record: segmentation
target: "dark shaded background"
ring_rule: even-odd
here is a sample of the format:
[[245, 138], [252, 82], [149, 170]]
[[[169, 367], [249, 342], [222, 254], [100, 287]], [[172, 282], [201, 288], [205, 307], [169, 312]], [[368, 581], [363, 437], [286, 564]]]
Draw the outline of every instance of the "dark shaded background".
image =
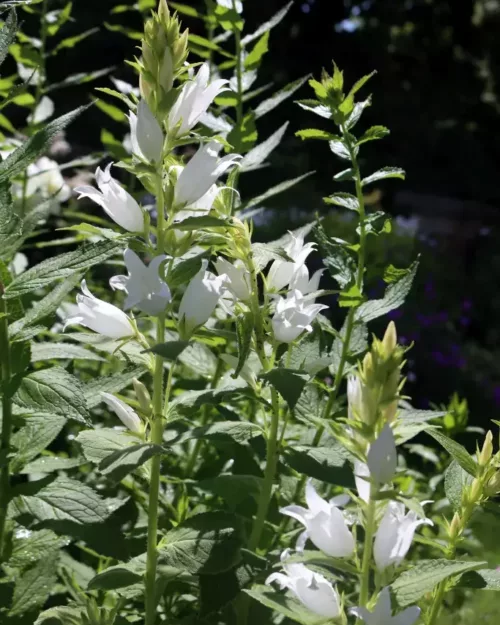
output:
[[[369, 201], [399, 218], [396, 237], [378, 241], [370, 253], [374, 269], [369, 275], [370, 294], [376, 296], [382, 287], [378, 272], [387, 261], [403, 267], [422, 252], [422, 261], [416, 285], [405, 307], [393, 314], [404, 340], [417, 342], [409, 356], [409, 392], [421, 408], [429, 405], [429, 400], [446, 403], [454, 390], [468, 398], [476, 424], [495, 417], [500, 401], [500, 296], [498, 292], [500, 273], [499, 240], [497, 230], [500, 190], [498, 182], [500, 107], [497, 97], [497, 81], [500, 74], [500, 1], [494, 0], [297, 0], [283, 23], [272, 32], [270, 50], [261, 69], [260, 84], [274, 81], [276, 88], [310, 72], [318, 75], [323, 66], [330, 70], [332, 58], [344, 71], [348, 83], [376, 68], [378, 74], [369, 85], [375, 100], [363, 118], [363, 125], [382, 124], [391, 127], [392, 135], [382, 142], [370, 143], [361, 153], [361, 168], [367, 173], [387, 164], [403, 167], [407, 172], [407, 182], [389, 181]], [[310, 116], [289, 101], [261, 120], [258, 136], [265, 138], [287, 119], [291, 121], [287, 136], [272, 158], [272, 167], [245, 175], [242, 182], [243, 197], [253, 195], [282, 180], [314, 169], [317, 173], [299, 187], [275, 200], [270, 216], [259, 228], [260, 238], [276, 238], [287, 227], [294, 227], [296, 215], [310, 219], [322, 206], [321, 198], [334, 190], [332, 175], [342, 168], [322, 142], [303, 142], [293, 137], [296, 130], [310, 126], [326, 127], [324, 120]], [[133, 57], [135, 41], [105, 28], [106, 21], [141, 31], [142, 18], [138, 12], [109, 15], [117, 0], [75, 0], [73, 14], [76, 22], [65, 26], [64, 36], [97, 26], [101, 30], [78, 47], [49, 62], [48, 73], [52, 83], [70, 74], [115, 66], [114, 75], [134, 82], [133, 73], [123, 66], [124, 59]], [[99, 136], [103, 125], [120, 136], [124, 129], [94, 108], [71, 127], [68, 138], [82, 153], [101, 148]], [[245, 0], [246, 30], [250, 32], [282, 7], [283, 0]], [[67, 111], [89, 98], [89, 84], [53, 93], [59, 111]], [[353, 232], [350, 223], [331, 215], [328, 222], [334, 234]], [[202, 21], [184, 18], [192, 33], [205, 34]], [[38, 27], [27, 17], [24, 30]], [[308, 88], [303, 87], [297, 97], [309, 97]], [[110, 86], [106, 78], [94, 84]], [[203, 1], [186, 3], [202, 8]]]

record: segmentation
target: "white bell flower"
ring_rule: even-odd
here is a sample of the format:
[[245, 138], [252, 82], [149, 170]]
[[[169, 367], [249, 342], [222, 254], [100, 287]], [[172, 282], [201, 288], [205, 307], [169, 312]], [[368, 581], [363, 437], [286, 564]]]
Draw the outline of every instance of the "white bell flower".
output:
[[[315, 248], [315, 243], [304, 243], [304, 236], [300, 235], [296, 236], [290, 232], [290, 240], [284, 246], [284, 250], [293, 262], [287, 261], [283, 259], [276, 259], [270, 267], [266, 281], [268, 288], [279, 291], [291, 283], [297, 272], [304, 264], [307, 258]], [[303, 274], [298, 277], [304, 287]]]
[[417, 515], [414, 511], [409, 511], [405, 516], [405, 507], [403, 503], [390, 501], [388, 505], [381, 521], [374, 540], [373, 553], [377, 569], [381, 571], [392, 565], [398, 566], [405, 557], [411, 545], [416, 529], [422, 525], [433, 525], [432, 521], [428, 519], [419, 519]]
[[151, 111], [146, 101], [142, 99], [137, 106], [137, 115], [131, 112], [128, 117], [130, 125], [130, 135], [133, 153], [147, 161], [154, 163], [160, 162], [162, 157], [164, 140], [163, 132], [159, 123]]
[[175, 186], [174, 205], [181, 208], [188, 206], [197, 207], [197, 202], [209, 192], [214, 192], [213, 186], [217, 180], [240, 160], [241, 156], [233, 154], [229, 154], [219, 159], [218, 155], [222, 147], [219, 143], [212, 141], [200, 147], [180, 173]]
[[370, 499], [371, 484], [370, 483], [370, 472], [369, 468], [367, 464], [359, 460], [355, 460], [354, 465], [354, 472], [355, 482], [359, 497], [366, 503], [368, 503]]
[[375, 441], [370, 446], [367, 456], [367, 462], [370, 474], [375, 481], [381, 484], [387, 483], [391, 481], [396, 473], [397, 465], [397, 453], [394, 435], [392, 429], [389, 424], [386, 424]]
[[348, 405], [348, 418], [351, 420], [360, 420], [369, 425], [373, 425], [377, 417], [378, 402], [374, 392], [356, 375], [351, 375], [348, 379], [347, 389]]
[[311, 324], [321, 310], [328, 308], [327, 306], [318, 304], [307, 304], [302, 294], [297, 290], [289, 293], [286, 299], [281, 297], [278, 300], [275, 313], [272, 320], [272, 324], [274, 335], [277, 341], [285, 343], [289, 343], [298, 338], [303, 331], [311, 332], [312, 328]]
[[65, 319], [64, 329], [70, 325], [80, 324], [104, 336], [115, 339], [121, 339], [134, 336], [136, 333], [132, 320], [121, 310], [115, 306], [97, 298], [89, 291], [85, 280], [82, 280], [81, 287], [83, 295], [78, 294], [76, 299], [78, 308], [77, 315]]
[[61, 173], [57, 162], [47, 157], [42, 157], [35, 162], [27, 166], [27, 175], [26, 196], [30, 197], [38, 192], [45, 200], [52, 197], [60, 202], [65, 202], [71, 197], [71, 190], [69, 186], [65, 181]]
[[115, 276], [110, 279], [110, 285], [113, 289], [124, 290], [127, 294], [124, 306], [125, 310], [135, 307], [149, 315], [155, 316], [163, 313], [172, 299], [169, 287], [159, 276], [159, 269], [166, 256], [160, 255], [152, 259], [147, 267], [133, 250], [127, 249], [124, 254], [125, 263], [129, 276]]
[[109, 408], [115, 413], [123, 424], [131, 431], [135, 433], [141, 433], [143, 430], [143, 426], [141, 420], [135, 411], [127, 404], [118, 398], [111, 394], [106, 392], [101, 392], [100, 395]]
[[[190, 132], [200, 119], [206, 112], [213, 101], [223, 90], [227, 89], [228, 80], [218, 79], [209, 84], [210, 72], [210, 68], [208, 63], [204, 63], [200, 68], [194, 80], [188, 80], [184, 85], [178, 97], [170, 111], [168, 119], [168, 127], [170, 132], [175, 133], [175, 137], [180, 137]], [[178, 128], [175, 127], [180, 124]]]
[[83, 197], [88, 197], [101, 206], [111, 219], [121, 227], [130, 232], [142, 232], [144, 228], [144, 218], [142, 210], [136, 201], [117, 181], [113, 179], [110, 173], [112, 163], [110, 163], [103, 172], [98, 166], [95, 176], [99, 191], [93, 187], [88, 185], [80, 186], [75, 188], [75, 192], [79, 194], [79, 200]]
[[208, 260], [204, 259], [201, 267], [199, 271], [186, 288], [180, 304], [178, 316], [179, 322], [179, 332], [183, 338], [188, 338], [196, 328], [206, 323], [214, 311], [220, 298], [225, 290], [228, 279], [225, 274], [217, 276], [207, 270]]
[[286, 561], [289, 556], [289, 551], [287, 550], [282, 553], [281, 560], [284, 573], [277, 572], [272, 574], [267, 578], [265, 583], [269, 585], [277, 581], [281, 589], [288, 588], [302, 604], [313, 613], [323, 617], [333, 619], [339, 616], [341, 611], [339, 595], [331, 583], [322, 575], [309, 569], [305, 565], [298, 563], [287, 563]]
[[318, 495], [310, 479], [306, 487], [306, 502], [309, 508], [293, 505], [280, 509], [281, 513], [290, 516], [303, 524], [306, 529], [299, 538], [296, 549], [302, 551], [308, 537], [317, 548], [327, 555], [338, 558], [351, 556], [355, 548], [355, 543], [342, 512], [332, 501], [328, 502]]
[[219, 275], [226, 275], [228, 279], [227, 288], [235, 297], [244, 302], [249, 300], [251, 296], [251, 288], [250, 273], [245, 267], [241, 260], [236, 260], [234, 264], [219, 256], [214, 264]]
[[416, 606], [412, 606], [393, 616], [392, 613], [390, 592], [387, 586], [381, 592], [378, 598], [376, 605], [372, 613], [363, 607], [356, 607], [349, 610], [349, 613], [364, 621], [368, 625], [413, 625], [418, 619], [420, 615], [420, 609]]
[[299, 291], [304, 295], [313, 293], [319, 290], [319, 285], [321, 277], [325, 270], [323, 269], [318, 269], [310, 279], [308, 269], [306, 265], [302, 264], [294, 273], [290, 282], [290, 289]]

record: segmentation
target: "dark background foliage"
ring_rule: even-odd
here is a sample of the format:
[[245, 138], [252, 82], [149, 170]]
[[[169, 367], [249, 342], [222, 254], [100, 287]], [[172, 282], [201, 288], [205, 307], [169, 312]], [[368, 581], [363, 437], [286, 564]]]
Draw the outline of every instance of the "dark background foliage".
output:
[[[401, 335], [416, 344], [409, 356], [409, 392], [420, 407], [426, 407], [430, 399], [446, 403], [454, 390], [468, 398], [475, 424], [486, 423], [500, 403], [500, 370], [498, 357], [500, 298], [497, 287], [500, 268], [496, 222], [500, 197], [497, 171], [500, 165], [500, 104], [497, 98], [497, 81], [500, 74], [500, 1], [492, 0], [296, 0], [284, 22], [272, 32], [270, 50], [260, 72], [260, 84], [272, 82], [278, 87], [311, 72], [318, 75], [322, 67], [330, 69], [333, 58], [344, 71], [348, 83], [376, 68], [378, 76], [369, 84], [374, 96], [373, 106], [366, 114], [364, 122], [388, 125], [392, 136], [367, 147], [362, 154], [362, 169], [367, 172], [388, 164], [403, 167], [407, 172], [406, 183], [391, 181], [369, 197], [369, 202], [398, 217], [394, 242], [385, 244], [379, 238], [372, 254], [375, 265], [383, 259], [403, 266], [421, 252], [422, 260], [417, 283], [405, 307], [395, 315]], [[324, 143], [301, 142], [293, 132], [318, 122], [290, 101], [262, 120], [259, 132], [264, 139], [288, 118], [291, 123], [286, 137], [271, 159], [272, 167], [247, 174], [242, 183], [243, 195], [263, 190], [281, 180], [315, 169], [316, 174], [291, 192], [280, 197], [258, 229], [260, 238], [275, 238], [301, 220], [311, 219], [316, 211], [325, 212], [321, 197], [333, 191], [332, 175], [340, 168]], [[137, 42], [107, 28], [105, 22], [141, 31], [142, 17], [138, 11], [109, 14], [117, 0], [75, 0], [73, 14], [76, 21], [67, 25], [63, 36], [99, 26], [99, 30], [83, 44], [60, 55], [47, 65], [50, 82], [58, 82], [70, 74], [114, 67], [113, 75], [134, 82], [133, 73], [122, 63], [133, 56]], [[100, 133], [103, 125], [120, 135], [124, 131], [95, 107], [70, 129], [69, 136], [77, 151], [101, 150]], [[283, 6], [283, 0], [245, 0], [246, 30], [251, 31]], [[59, 111], [69, 110], [88, 98], [89, 84], [54, 93]], [[205, 35], [203, 22], [185, 17], [185, 23], [193, 33]], [[329, 227], [349, 231], [349, 224], [330, 214]], [[372, 296], [381, 290], [380, 276], [372, 272]], [[37, 24], [27, 16], [24, 29], [36, 35]], [[184, 2], [202, 10], [204, 0]], [[297, 96], [308, 97], [307, 86]], [[105, 77], [98, 85], [110, 85]]]

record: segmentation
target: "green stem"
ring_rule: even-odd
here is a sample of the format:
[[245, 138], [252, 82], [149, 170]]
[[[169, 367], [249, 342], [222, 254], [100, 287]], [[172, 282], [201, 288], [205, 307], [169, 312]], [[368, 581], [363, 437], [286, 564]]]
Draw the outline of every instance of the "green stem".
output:
[[271, 417], [271, 423], [267, 439], [266, 465], [264, 474], [264, 478], [258, 505], [256, 517], [249, 540], [248, 549], [254, 551], [258, 548], [267, 516], [269, 506], [272, 495], [272, 491], [278, 460], [278, 433], [280, 413], [279, 406], [279, 398], [276, 390], [271, 388], [273, 409]]
[[[236, 66], [235, 70], [236, 76], [236, 126], [241, 137], [243, 125], [243, 74], [242, 55], [241, 34], [239, 29], [235, 24], [233, 31], [235, 42], [235, 48]], [[236, 203], [236, 193], [238, 186], [240, 171], [238, 167], [234, 174], [234, 178], [232, 184], [234, 191], [232, 195], [231, 206], [231, 214], [234, 214]], [[240, 145], [236, 145], [235, 149], [238, 153], [242, 151]], [[236, 12], [236, 0], [233, 0], [233, 8]], [[237, 142], [240, 143], [241, 139]]]
[[373, 485], [370, 491], [370, 498], [367, 505], [365, 523], [365, 535], [363, 551], [363, 555], [360, 576], [360, 585], [359, 606], [365, 607], [369, 599], [369, 587], [371, 564], [373, 545], [373, 541], [375, 530], [375, 524], [376, 502], [374, 498]]
[[8, 331], [8, 322], [6, 301], [3, 298], [4, 289], [3, 284], [0, 283], [0, 323], [0, 347], [1, 369], [1, 380], [4, 386], [2, 397], [2, 428], [0, 442], [0, 459], [3, 463], [0, 475], [0, 560], [1, 562], [4, 549], [5, 535], [5, 528], [7, 515], [7, 511], [10, 495], [10, 469], [8, 459], [12, 429], [12, 406], [10, 394], [7, 388], [11, 378], [11, 364], [10, 347]]
[[[161, 456], [155, 456], [151, 461], [151, 473], [149, 491], [148, 522], [147, 553], [147, 559], [145, 581], [145, 602], [146, 612], [145, 625], [154, 625], [156, 620], [156, 610], [157, 606], [155, 589], [156, 585], [158, 529], [158, 509], [161, 463]], [[163, 388], [164, 374], [163, 359], [158, 353], [155, 357], [155, 363], [153, 379], [153, 409], [150, 442], [154, 444], [161, 445], [163, 441]], [[160, 255], [163, 251], [164, 205], [164, 196], [161, 171], [157, 174], [157, 251]], [[158, 316], [156, 339], [158, 343], [165, 343], [165, 314]], [[169, 374], [170, 385], [173, 368], [172, 364]]]

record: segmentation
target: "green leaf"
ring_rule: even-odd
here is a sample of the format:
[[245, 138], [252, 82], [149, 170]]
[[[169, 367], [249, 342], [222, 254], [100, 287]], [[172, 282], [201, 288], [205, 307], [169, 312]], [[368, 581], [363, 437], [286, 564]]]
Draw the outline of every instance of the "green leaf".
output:
[[359, 203], [358, 199], [354, 195], [347, 193], [342, 192], [338, 192], [328, 197], [323, 198], [325, 203], [340, 206], [349, 210], [357, 212], [359, 211]]
[[198, 391], [187, 391], [176, 397], [170, 404], [170, 411], [179, 411], [188, 415], [200, 409], [200, 407], [206, 404], [218, 404], [222, 402], [238, 399], [240, 397], [254, 397], [253, 392], [244, 381], [239, 379], [232, 381], [214, 389], [206, 389]]
[[284, 18], [293, 4], [293, 2], [290, 2], [281, 9], [269, 20], [260, 25], [256, 31], [252, 33], [247, 35], [242, 39], [241, 43], [244, 47], [249, 43], [258, 38], [272, 29], [280, 23]]
[[405, 172], [403, 169], [395, 167], [384, 167], [371, 175], [367, 177], [362, 180], [362, 186], [365, 186], [374, 182], [381, 180], [390, 178], [394, 178], [405, 179]]
[[310, 377], [302, 372], [278, 367], [261, 376], [264, 379], [270, 383], [280, 394], [292, 410], [297, 402], [305, 385]]
[[382, 299], [372, 300], [366, 302], [360, 306], [356, 312], [356, 319], [367, 322], [387, 314], [389, 312], [400, 307], [404, 302], [411, 288], [419, 263], [418, 260], [411, 265], [407, 274], [397, 281], [390, 284], [387, 289]]
[[34, 495], [19, 495], [14, 501], [19, 509], [24, 513], [28, 513], [41, 521], [67, 520], [81, 525], [101, 523], [109, 517], [111, 511], [105, 501], [90, 487], [78, 481], [60, 477], [41, 489]]
[[241, 171], [247, 171], [255, 168], [262, 164], [280, 143], [290, 122], [286, 122], [266, 140], [259, 144], [245, 155], [241, 162]]
[[137, 445], [128, 446], [124, 449], [117, 450], [102, 460], [99, 465], [99, 470], [110, 479], [117, 482], [121, 481], [124, 477], [155, 456], [165, 454], [166, 450], [160, 446], [150, 443], [135, 444]]
[[445, 479], [445, 493], [453, 508], [456, 512], [460, 509], [462, 502], [463, 487], [470, 483], [469, 474], [463, 470], [457, 461], [453, 460], [446, 470], [444, 475]]
[[316, 172], [314, 170], [295, 178], [284, 181], [273, 187], [272, 187], [262, 194], [246, 202], [242, 207], [242, 209], [248, 209], [256, 206], [260, 206], [272, 197], [284, 192], [298, 184]]
[[71, 37], [66, 38], [59, 42], [55, 48], [50, 52], [50, 56], [54, 56], [58, 54], [61, 50], [70, 49], [74, 48], [75, 46], [88, 37], [100, 31], [98, 27], [92, 28]]
[[437, 584], [450, 578], [475, 569], [479, 569], [487, 564], [486, 562], [468, 562], [453, 560], [437, 559], [435, 560], [423, 560], [417, 563], [410, 569], [402, 574], [391, 586], [396, 599], [400, 607], [405, 607], [409, 605], [414, 604], [425, 595], [433, 590]]
[[102, 401], [101, 392], [115, 393], [119, 392], [130, 385], [134, 377], [139, 379], [145, 372], [144, 367], [139, 366], [137, 367], [131, 367], [119, 373], [109, 376], [99, 377], [87, 383], [84, 387], [84, 393], [88, 408], [90, 409], [98, 405]]
[[400, 409], [398, 415], [395, 426], [395, 432], [399, 445], [413, 438], [419, 433], [437, 427], [428, 422], [441, 417], [446, 413], [437, 411], [418, 410], [412, 409]]
[[0, 65], [3, 63], [8, 53], [9, 48], [11, 44], [15, 41], [17, 29], [17, 18], [15, 10], [10, 10], [4, 25], [0, 32]]
[[345, 288], [348, 285], [353, 284], [356, 276], [356, 264], [354, 258], [346, 247], [345, 242], [339, 243], [329, 238], [321, 224], [316, 223], [313, 231], [315, 240], [318, 244], [323, 256], [323, 263], [332, 277], [337, 281], [341, 288]]
[[59, 415], [85, 424], [89, 424], [89, 415], [81, 382], [62, 368], [54, 367], [31, 373], [23, 379], [20, 387], [14, 397], [14, 403], [33, 412], [45, 412]]
[[268, 98], [259, 103], [254, 112], [256, 120], [273, 110], [283, 102], [290, 97], [301, 87], [306, 83], [309, 78], [309, 74], [288, 84]]
[[188, 5], [175, 2], [169, 2], [169, 6], [171, 6], [176, 11], [181, 14], [186, 15], [190, 17], [201, 18], [202, 16], [195, 8]]
[[204, 344], [200, 342], [193, 342], [179, 355], [179, 361], [190, 369], [200, 377], [205, 378], [213, 378], [216, 372], [218, 360], [211, 350]]
[[51, 18], [57, 17], [51, 20], [47, 20], [48, 25], [46, 29], [48, 36], [54, 36], [65, 23], [70, 19], [72, 7], [72, 2], [68, 2], [62, 9], [51, 12]]
[[35, 625], [81, 625], [81, 608], [65, 607], [53, 607], [40, 614], [34, 624]]
[[218, 496], [224, 500], [230, 508], [234, 509], [251, 498], [257, 503], [262, 486], [263, 479], [253, 475], [221, 475], [217, 477], [203, 480], [197, 483], [196, 487], [214, 494]]
[[112, 32], [116, 32], [124, 35], [130, 39], [140, 41], [143, 37], [143, 33], [124, 26], [120, 24], [111, 24], [107, 22], [103, 22], [106, 29]]
[[351, 181], [355, 180], [355, 174], [353, 169], [352, 168], [348, 168], [344, 170], [343, 170], [335, 175], [334, 178], [335, 181], [340, 182]]
[[324, 625], [331, 623], [331, 619], [317, 616], [300, 603], [287, 594], [277, 592], [266, 585], [254, 585], [251, 590], [245, 588], [244, 592], [248, 595], [273, 611], [283, 615], [288, 618], [303, 625]]
[[349, 116], [345, 123], [348, 130], [350, 130], [354, 127], [361, 117], [363, 112], [367, 107], [371, 106], [371, 97], [369, 97], [364, 101], [355, 103], [354, 108], [352, 112]]
[[312, 423], [316, 427], [323, 417], [326, 401], [323, 395], [315, 384], [307, 384], [303, 390], [295, 407], [294, 413], [296, 418], [310, 427]]
[[34, 458], [50, 444], [59, 434], [66, 423], [66, 417], [52, 414], [41, 414], [28, 417], [25, 425], [15, 432], [11, 441], [13, 447], [17, 450], [11, 462], [11, 471], [16, 474], [24, 465]]
[[357, 142], [358, 146], [364, 143], [369, 141], [382, 139], [390, 134], [390, 130], [384, 126], [378, 125], [369, 128]]
[[278, 242], [272, 242], [268, 243], [252, 243], [252, 254], [255, 267], [257, 272], [261, 271], [267, 266], [269, 262], [276, 260], [284, 260], [288, 262], [293, 262], [284, 249]]
[[235, 151], [242, 154], [252, 149], [257, 141], [258, 135], [257, 129], [255, 123], [255, 117], [252, 111], [243, 118], [241, 125], [236, 124], [227, 136], [227, 142], [233, 146]]
[[22, 474], [46, 474], [77, 467], [86, 463], [85, 458], [70, 458], [62, 456], [44, 455], [26, 465], [20, 472]]
[[127, 121], [127, 117], [125, 113], [121, 109], [114, 105], [101, 99], [95, 99], [94, 102], [97, 107], [115, 122], [124, 123]]
[[329, 484], [351, 488], [354, 486], [354, 480], [352, 466], [349, 462], [347, 452], [339, 443], [333, 442], [331, 446], [317, 447], [302, 445], [285, 448], [284, 462], [293, 469], [304, 475], [323, 481]]
[[228, 8], [224, 6], [217, 4], [215, 10], [214, 15], [217, 21], [224, 30], [228, 31], [232, 31], [236, 29], [240, 31], [243, 29], [244, 22], [242, 17], [238, 13], [237, 11], [232, 8]]
[[206, 439], [214, 442], [227, 443], [235, 442], [239, 444], [244, 444], [249, 440], [262, 434], [261, 428], [255, 424], [229, 421], [224, 421], [220, 422], [216, 422], [206, 426], [202, 426], [195, 428], [188, 432], [183, 436], [183, 440], [198, 439]]
[[167, 277], [167, 282], [171, 290], [174, 290], [180, 286], [187, 283], [197, 274], [201, 267], [201, 261], [207, 257], [207, 252], [202, 253], [184, 260], [182, 260], [175, 264], [172, 270]]
[[322, 566], [354, 575], [357, 575], [358, 571], [355, 567], [344, 559], [327, 556], [320, 551], [312, 551], [307, 550], [295, 553], [286, 560], [291, 563], [297, 562], [306, 564], [307, 565], [315, 565]]
[[110, 568], [101, 572], [91, 579], [87, 586], [87, 590], [112, 590], [127, 587], [140, 581], [141, 581], [141, 575], [119, 565]]
[[208, 215], [196, 217], [188, 217], [179, 222], [175, 222], [170, 226], [173, 229], [184, 231], [194, 231], [203, 228], [225, 228], [233, 226], [233, 222], [232, 219], [222, 219]]
[[167, 360], [175, 361], [180, 355], [189, 345], [189, 341], [177, 340], [154, 345], [147, 351], [157, 354], [161, 356]]
[[500, 591], [500, 570], [496, 569], [482, 569], [475, 571], [470, 571], [462, 575], [457, 585], [458, 587], [462, 587], [494, 591]]
[[79, 249], [45, 260], [16, 277], [6, 289], [5, 298], [7, 299], [26, 294], [52, 283], [56, 280], [70, 276], [83, 271], [94, 265], [100, 264], [123, 248], [123, 242], [106, 240], [86, 245]]
[[84, 456], [90, 462], [98, 464], [113, 453], [122, 451], [136, 444], [138, 439], [127, 432], [108, 428], [102, 428], [94, 430], [88, 430], [80, 432], [75, 440], [81, 445]]
[[244, 62], [244, 66], [246, 70], [254, 70], [258, 68], [264, 55], [268, 52], [269, 48], [268, 44], [269, 42], [269, 31], [266, 31], [260, 38], [257, 42], [253, 48], [246, 57]]
[[467, 473], [474, 477], [477, 475], [478, 468], [475, 460], [467, 451], [464, 447], [438, 430], [432, 430], [427, 433], [432, 436], [452, 457]]
[[297, 136], [304, 140], [306, 139], [310, 139], [329, 140], [327, 141], [336, 140], [341, 140], [339, 137], [323, 130], [309, 128], [295, 132], [296, 136]]
[[238, 349], [238, 362], [232, 377], [237, 379], [249, 355], [251, 346], [252, 334], [254, 327], [254, 316], [251, 310], [240, 314], [236, 317], [236, 330]]
[[29, 164], [33, 162], [44, 153], [55, 138], [78, 116], [87, 109], [89, 105], [83, 106], [52, 121], [47, 124], [40, 130], [27, 140], [0, 164], [0, 183], [10, 180], [25, 170]]
[[340, 307], [357, 307], [363, 302], [365, 298], [356, 284], [352, 284], [341, 291], [338, 302]]
[[304, 110], [311, 112], [323, 118], [327, 119], [331, 119], [332, 113], [329, 107], [320, 103], [319, 101], [312, 99], [308, 99], [295, 102]]
[[48, 556], [53, 552], [61, 549], [70, 543], [70, 538], [58, 536], [50, 530], [43, 529], [38, 531], [20, 530], [14, 533], [12, 552], [9, 561], [9, 566], [22, 569], [31, 566], [38, 561]]
[[46, 342], [44, 343], [32, 343], [31, 348], [31, 362], [47, 361], [53, 359], [86, 360], [91, 360], [105, 363], [105, 359], [91, 351], [78, 345], [74, 345], [67, 343], [60, 343]]
[[59, 555], [57, 551], [53, 551], [41, 559], [32, 567], [25, 571], [16, 580], [10, 615], [15, 616], [27, 613], [43, 605], [48, 598], [57, 579], [57, 562]]
[[7, 261], [11, 260], [17, 248], [17, 242], [21, 239], [22, 231], [22, 226], [20, 218], [15, 214], [11, 195], [9, 182], [0, 183], [0, 256]]
[[239, 562], [242, 539], [241, 530], [236, 517], [220, 512], [207, 512], [190, 518], [166, 533], [159, 545], [159, 562], [188, 572], [192, 574], [212, 574], [224, 571], [229, 569]]

